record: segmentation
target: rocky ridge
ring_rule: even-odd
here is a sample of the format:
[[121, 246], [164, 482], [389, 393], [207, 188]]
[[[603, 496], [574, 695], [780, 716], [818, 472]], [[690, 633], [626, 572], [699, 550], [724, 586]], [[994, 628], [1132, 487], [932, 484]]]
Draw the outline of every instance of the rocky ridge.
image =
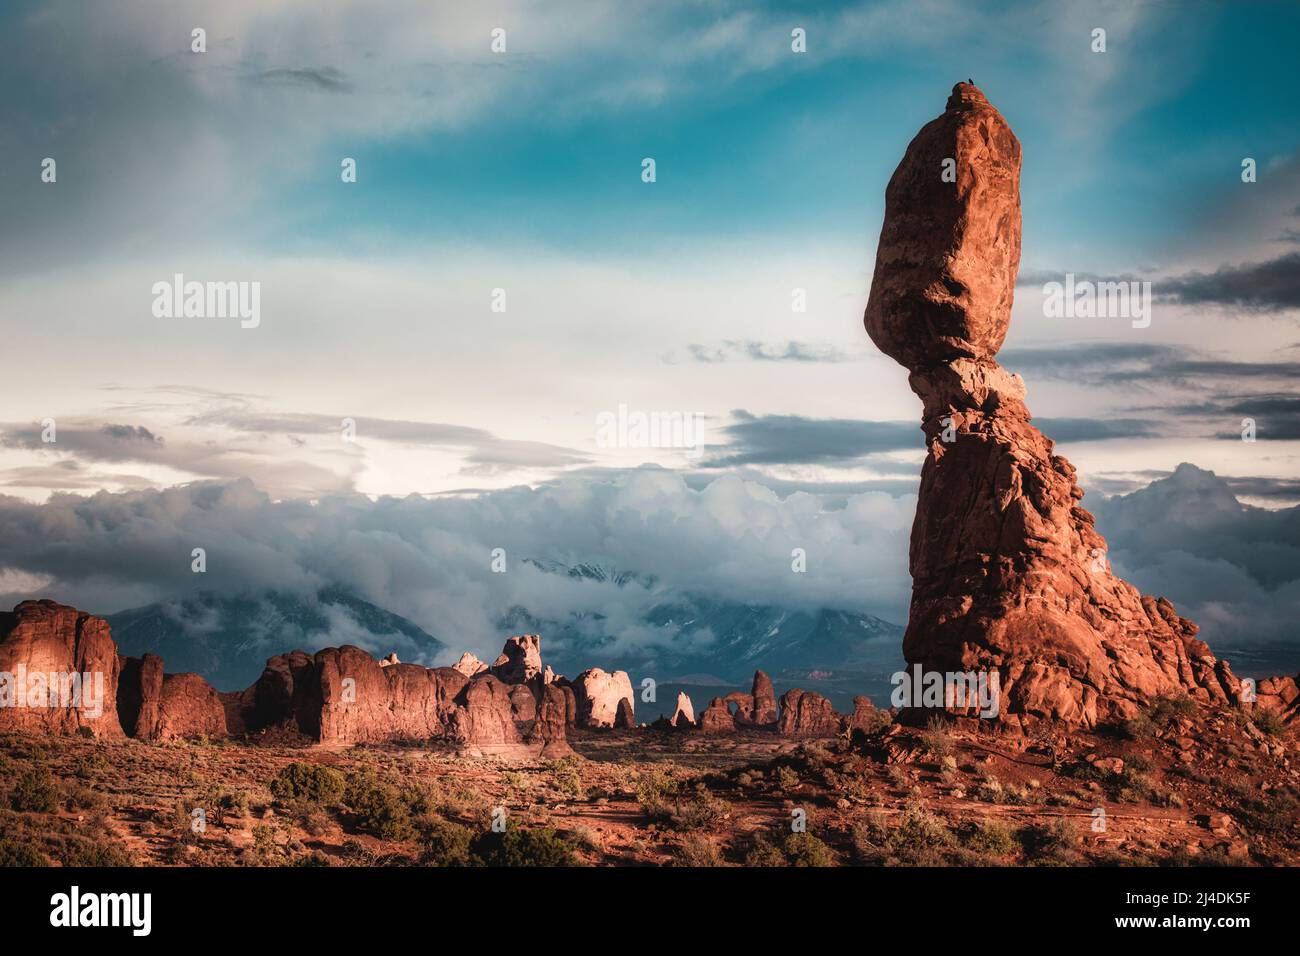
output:
[[[454, 667], [429, 668], [399, 661], [394, 653], [380, 660], [354, 646], [326, 648], [312, 654], [299, 650], [271, 657], [257, 681], [242, 692], [218, 692], [197, 673], [165, 674], [163, 659], [151, 653], [136, 658], [119, 655], [106, 621], [47, 599], [24, 602], [0, 618], [0, 702], [8, 702], [31, 685], [28, 675], [70, 674], [102, 675], [100, 707], [0, 706], [0, 730], [156, 741], [200, 737], [274, 737], [332, 746], [366, 743], [442, 741], [472, 753], [530, 753], [549, 757], [569, 754], [569, 731], [638, 730], [631, 679], [626, 672], [591, 668], [570, 681], [542, 664], [539, 635], [512, 636], [491, 667], [466, 654]], [[715, 699], [697, 721], [690, 697], [681, 692], [670, 728], [716, 734], [755, 730], [796, 738], [836, 736], [857, 723], [871, 703], [859, 697], [855, 717], [838, 715], [823, 695], [794, 689], [777, 701], [770, 678], [758, 670], [750, 692]]]

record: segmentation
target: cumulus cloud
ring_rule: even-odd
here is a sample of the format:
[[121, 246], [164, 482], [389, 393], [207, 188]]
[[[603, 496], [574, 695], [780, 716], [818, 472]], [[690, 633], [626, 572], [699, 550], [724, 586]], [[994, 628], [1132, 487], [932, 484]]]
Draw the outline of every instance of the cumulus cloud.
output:
[[1257, 642], [1293, 642], [1295, 613], [1300, 599], [1300, 507], [1271, 510], [1240, 505], [1228, 483], [1207, 471], [1183, 463], [1171, 475], [1130, 494], [1099, 501], [1093, 506], [1098, 528], [1108, 539], [1110, 563], [1115, 570], [1148, 593], [1169, 596], [1182, 614], [1196, 621], [1212, 645]]
[[[44, 505], [0, 497], [0, 575], [0, 580], [48, 580], [41, 593], [102, 614], [204, 589], [222, 594], [276, 591], [307, 596], [332, 583], [409, 619], [455, 648], [486, 654], [500, 650], [500, 617], [519, 605], [540, 618], [602, 617], [606, 631], [626, 640], [672, 640], [673, 627], [647, 634], [642, 616], [668, 588], [722, 599], [811, 609], [825, 606], [864, 611], [895, 621], [904, 618], [908, 594], [907, 543], [916, 498], [868, 491], [847, 496], [843, 508], [828, 508], [814, 495], [797, 491], [783, 498], [760, 484], [725, 475], [696, 490], [677, 473], [643, 468], [614, 480], [566, 479], [538, 489], [518, 488], [463, 499], [331, 497], [315, 503], [274, 500], [245, 480], [86, 497], [55, 495]], [[638, 573], [641, 582], [623, 586], [544, 572], [525, 558], [592, 564]], [[191, 550], [206, 548], [207, 573], [191, 572]], [[807, 573], [790, 570], [794, 547], [807, 552]], [[491, 572], [494, 548], [506, 552], [507, 573]], [[3, 596], [10, 602], [36, 595], [20, 589]]]

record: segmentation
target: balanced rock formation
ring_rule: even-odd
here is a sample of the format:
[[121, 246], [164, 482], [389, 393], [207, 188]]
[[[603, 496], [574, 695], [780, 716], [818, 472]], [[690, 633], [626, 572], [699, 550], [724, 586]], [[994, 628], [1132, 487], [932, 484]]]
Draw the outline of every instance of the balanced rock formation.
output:
[[630, 678], [625, 671], [606, 672], [598, 667], [583, 672], [574, 680], [572, 686], [576, 701], [576, 724], [581, 727], [602, 728], [635, 725], [633, 693]]
[[64, 735], [82, 732], [103, 738], [123, 738], [116, 705], [121, 664], [106, 620], [49, 600], [21, 602], [11, 613], [0, 613], [0, 730]]
[[[916, 135], [890, 181], [865, 326], [876, 346], [910, 370], [909, 385], [923, 402], [922, 426], [928, 446], [909, 551], [913, 590], [904, 646], [905, 659], [933, 672], [999, 672], [1001, 718], [1056, 718], [1088, 726], [1133, 714], [1144, 701], [1184, 692], [1201, 701], [1223, 703], [1236, 698], [1238, 682], [1166, 600], [1148, 598], [1110, 572], [1105, 560], [1106, 544], [1080, 500], [1074, 469], [1030, 422], [1022, 379], [1004, 370], [994, 358], [1008, 331], [1020, 248], [1020, 144], [1001, 115], [973, 85], [958, 83], [944, 112]], [[956, 183], [942, 181], [947, 158], [955, 159]]]

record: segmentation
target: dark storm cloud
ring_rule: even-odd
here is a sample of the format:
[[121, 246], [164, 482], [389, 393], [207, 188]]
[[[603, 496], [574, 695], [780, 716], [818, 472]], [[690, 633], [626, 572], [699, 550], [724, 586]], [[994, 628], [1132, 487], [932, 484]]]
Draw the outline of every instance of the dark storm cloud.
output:
[[[1151, 281], [1155, 301], [1188, 306], [1209, 305], [1260, 313], [1271, 313], [1300, 308], [1300, 252], [1292, 252], [1273, 259], [1254, 263], [1224, 265], [1212, 272], [1193, 271], [1170, 276], [1137, 275], [1133, 274], [1109, 275], [1073, 272], [1075, 283], [1087, 282]], [[1062, 282], [1067, 271], [1030, 270], [1020, 273], [1017, 282], [1018, 287], [1042, 287], [1050, 282]], [[1295, 234], [1291, 229], [1285, 235]]]
[[1191, 420], [1198, 420], [1211, 429], [1210, 437], [1231, 440], [1242, 440], [1243, 419], [1252, 419], [1255, 424], [1257, 440], [1300, 440], [1300, 398], [1288, 393], [1271, 393], [1247, 394], [1221, 392], [1204, 401], [1174, 406], [1164, 410], [1173, 415]]
[[0, 423], [0, 446], [16, 449], [69, 452], [88, 459], [113, 462], [138, 461], [157, 461], [165, 452], [163, 439], [145, 427], [120, 424], [104, 424], [97, 426], [74, 421], [66, 424], [55, 424], [53, 443], [44, 441], [45, 426], [34, 423]]
[[1076, 443], [1151, 436], [1157, 433], [1157, 423], [1146, 420], [1125, 418], [1039, 418], [1033, 421], [1040, 430], [1057, 442]]
[[[925, 450], [924, 437], [917, 422], [834, 419], [816, 419], [793, 415], [756, 416], [744, 410], [732, 411], [733, 421], [719, 430], [730, 441], [714, 449], [702, 465], [707, 468], [731, 468], [741, 466], [816, 464], [832, 466], [868, 465], [875, 469], [902, 475], [914, 473], [917, 466], [882, 457], [891, 453]], [[1061, 442], [1086, 442], [1149, 436], [1155, 432], [1155, 422], [1137, 419], [1054, 418], [1037, 420], [1045, 432]]]
[[1213, 304], [1260, 312], [1275, 312], [1300, 308], [1300, 252], [1294, 252], [1269, 261], [1235, 266], [1225, 266], [1211, 273], [1192, 272], [1181, 276], [1158, 280], [1153, 286], [1157, 299], [1187, 305]]
[[1288, 380], [1300, 375], [1300, 362], [1254, 362], [1215, 358], [1180, 346], [1102, 341], [1006, 350], [999, 357], [1003, 364], [1029, 378], [1049, 379], [1093, 385], [1121, 385], [1136, 384], [1204, 387], [1205, 379], [1227, 379]]
[[815, 419], [794, 415], [775, 415], [755, 416], [744, 410], [732, 411], [734, 421], [720, 430], [731, 442], [718, 450], [705, 466], [717, 468], [741, 465], [780, 464], [846, 464], [876, 453], [924, 449], [923, 437], [917, 423], [839, 419]]

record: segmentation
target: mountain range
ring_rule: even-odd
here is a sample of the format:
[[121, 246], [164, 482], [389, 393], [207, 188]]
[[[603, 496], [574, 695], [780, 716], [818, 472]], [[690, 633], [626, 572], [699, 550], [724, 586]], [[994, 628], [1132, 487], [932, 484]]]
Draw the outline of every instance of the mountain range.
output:
[[121, 652], [131, 656], [153, 653], [163, 657], [170, 671], [198, 673], [220, 690], [237, 690], [249, 686], [260, 676], [269, 657], [294, 649], [314, 650], [346, 643], [358, 646], [379, 657], [395, 651], [401, 660], [430, 663], [446, 645], [410, 621], [363, 600], [337, 587], [326, 588], [313, 595], [303, 596], [282, 592], [221, 596], [207, 592], [127, 610], [106, 616]]
[[[901, 664], [902, 627], [865, 612], [829, 607], [801, 608], [741, 601], [666, 587], [653, 576], [601, 564], [529, 558], [531, 570], [604, 587], [608, 598], [602, 605], [625, 611], [617, 625], [595, 611], [545, 615], [516, 604], [493, 621], [502, 638], [519, 633], [541, 633], [545, 661], [569, 677], [593, 665], [695, 686], [744, 684], [758, 667], [780, 680], [813, 680], [881, 687]], [[1166, 595], [1194, 620], [1211, 646], [1234, 645], [1233, 656], [1262, 655], [1274, 672], [1294, 671], [1300, 651], [1293, 637], [1294, 610], [1300, 597], [1300, 507], [1269, 511], [1240, 504], [1223, 478], [1185, 463], [1171, 474], [1127, 495], [1086, 500], [1109, 543], [1112, 564], [1146, 593]], [[455, 634], [435, 636], [411, 621], [360, 598], [340, 585], [306, 596], [275, 591], [227, 596], [203, 592], [107, 616], [124, 654], [158, 653], [172, 669], [198, 672], [222, 690], [246, 687], [256, 679], [270, 655], [352, 642], [379, 657], [395, 651], [404, 662], [443, 663], [466, 646]]]

